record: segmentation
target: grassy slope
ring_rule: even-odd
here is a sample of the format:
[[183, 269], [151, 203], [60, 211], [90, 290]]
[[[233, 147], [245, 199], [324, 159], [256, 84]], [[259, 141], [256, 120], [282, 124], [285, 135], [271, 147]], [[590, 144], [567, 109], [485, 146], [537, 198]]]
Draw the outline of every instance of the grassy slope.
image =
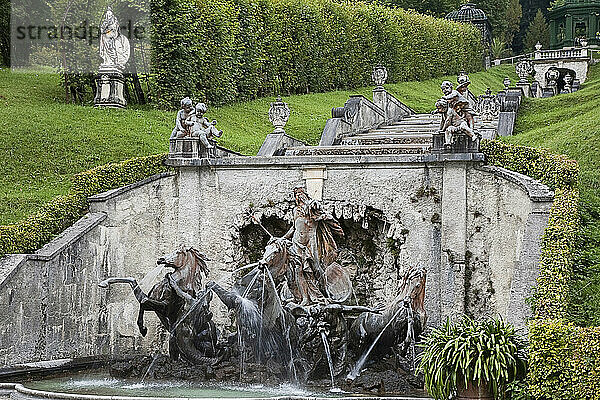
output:
[[[53, 74], [17, 73], [0, 70], [0, 152], [2, 156], [0, 164], [0, 224], [10, 223], [33, 211], [37, 206], [57, 195], [66, 193], [72, 174], [109, 162], [167, 151], [169, 137], [175, 116], [175, 112], [131, 107], [126, 110], [106, 110], [62, 103], [63, 93], [59, 87], [58, 76]], [[267, 133], [272, 130], [267, 114], [272, 97], [210, 110], [207, 117], [217, 119], [219, 127], [225, 132], [220, 144], [246, 154], [255, 154]], [[370, 87], [354, 90], [285, 97], [292, 111], [286, 132], [313, 145], [317, 143], [332, 107], [343, 105], [349, 95], [359, 93], [370, 97]], [[439, 95], [439, 84], [443, 78], [421, 82], [407, 82], [388, 86], [388, 90], [419, 112], [430, 111]], [[511, 67], [492, 68], [489, 73], [471, 74], [473, 92], [478, 95], [489, 86], [496, 91], [502, 87], [502, 79], [507, 75], [514, 77]]]
[[576, 271], [578, 276], [573, 285], [573, 320], [579, 324], [588, 325], [600, 325], [600, 105], [600, 65], [591, 69], [591, 73], [582, 90], [573, 94], [557, 96], [553, 98], [530, 100], [525, 102], [519, 113], [516, 128], [516, 135], [506, 140], [514, 143], [547, 148], [566, 155], [580, 162], [580, 190], [582, 205], [582, 219], [583, 227], [578, 245], [579, 252]]

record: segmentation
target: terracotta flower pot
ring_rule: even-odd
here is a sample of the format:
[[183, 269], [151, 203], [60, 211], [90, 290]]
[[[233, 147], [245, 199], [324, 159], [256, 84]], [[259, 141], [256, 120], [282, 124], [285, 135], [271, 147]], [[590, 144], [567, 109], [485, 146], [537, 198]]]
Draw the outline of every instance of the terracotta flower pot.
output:
[[483, 381], [481, 385], [476, 382], [469, 381], [466, 388], [461, 384], [459, 384], [457, 392], [457, 400], [493, 400], [493, 396], [490, 394], [487, 383]]

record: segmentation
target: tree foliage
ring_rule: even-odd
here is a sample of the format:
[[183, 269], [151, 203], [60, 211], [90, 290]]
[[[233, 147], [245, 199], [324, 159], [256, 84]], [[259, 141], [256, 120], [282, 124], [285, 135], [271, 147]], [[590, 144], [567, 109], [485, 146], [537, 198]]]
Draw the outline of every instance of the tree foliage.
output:
[[10, 0], [0, 0], [0, 65], [10, 66]]
[[545, 18], [541, 10], [538, 10], [534, 19], [529, 26], [525, 38], [524, 42], [524, 46], [528, 51], [532, 51], [538, 41], [542, 44], [543, 48], [549, 48], [549, 28]]

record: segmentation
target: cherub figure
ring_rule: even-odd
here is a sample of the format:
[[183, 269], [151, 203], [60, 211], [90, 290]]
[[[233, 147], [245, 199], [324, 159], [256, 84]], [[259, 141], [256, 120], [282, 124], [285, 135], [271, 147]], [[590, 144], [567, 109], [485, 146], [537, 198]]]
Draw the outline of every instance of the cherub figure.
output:
[[[453, 108], [468, 124], [472, 131], [474, 128], [474, 120], [468, 99], [464, 96], [457, 90], [453, 89], [452, 83], [448, 81], [444, 81], [441, 85], [441, 89], [444, 95], [442, 99], [448, 101], [448, 108]], [[460, 88], [466, 88], [466, 86], [459, 85]]]
[[449, 102], [443, 98], [436, 102], [436, 113], [442, 114], [442, 121], [440, 131], [444, 132], [445, 141], [445, 145], [450, 145], [453, 141], [454, 135], [463, 132], [473, 140], [476, 140], [477, 135], [464, 118], [462, 118], [456, 110], [457, 107], [460, 108], [462, 103], [456, 103], [454, 108], [449, 106]]
[[188, 136], [190, 136], [191, 132], [189, 128], [191, 126], [186, 124], [186, 120], [188, 120], [194, 113], [194, 109], [192, 104], [192, 100], [188, 97], [181, 100], [181, 108], [178, 112], [176, 118], [176, 124], [173, 130], [171, 135], [171, 139], [176, 138], [182, 138]]
[[204, 116], [207, 110], [206, 104], [202, 103], [198, 103], [195, 108], [195, 113], [193, 113], [184, 121], [184, 125], [190, 129], [191, 133], [191, 137], [198, 137], [207, 150], [213, 148], [208, 139], [212, 137], [221, 137], [222, 131], [217, 129], [215, 126], [218, 121], [214, 120], [210, 123]]

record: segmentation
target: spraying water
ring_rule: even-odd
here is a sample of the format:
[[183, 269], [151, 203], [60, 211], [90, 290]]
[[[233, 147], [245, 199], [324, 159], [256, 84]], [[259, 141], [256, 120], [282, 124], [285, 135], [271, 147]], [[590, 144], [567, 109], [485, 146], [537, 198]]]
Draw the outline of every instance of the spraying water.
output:
[[151, 289], [156, 282], [157, 278], [161, 273], [164, 268], [164, 264], [158, 264], [155, 268], [145, 275], [138, 283], [139, 287], [146, 293]]
[[330, 350], [325, 331], [321, 330], [321, 337], [324, 345], [325, 351], [327, 358], [329, 367], [331, 382], [331, 388], [334, 389], [335, 387], [334, 375], [333, 368], [333, 364], [331, 356]]
[[399, 307], [396, 312], [384, 327], [367, 350], [360, 358], [356, 364], [347, 376], [347, 379], [352, 380], [356, 379], [360, 374], [360, 372], [370, 353], [373, 349], [385, 331], [397, 317], [405, 308]]
[[155, 353], [157, 354], [154, 354], [153, 358], [142, 378], [140, 382], [140, 384], [143, 384], [148, 375], [152, 369], [157, 360], [159, 356], [159, 353]]

